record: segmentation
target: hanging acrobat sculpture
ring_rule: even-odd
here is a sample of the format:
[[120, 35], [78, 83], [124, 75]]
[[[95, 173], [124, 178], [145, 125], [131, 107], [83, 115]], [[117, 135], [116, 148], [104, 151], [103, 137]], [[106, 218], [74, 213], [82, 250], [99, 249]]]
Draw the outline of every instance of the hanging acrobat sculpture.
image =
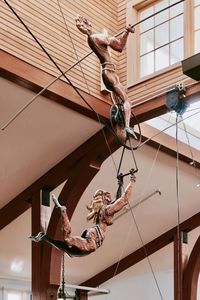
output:
[[[118, 76], [116, 72], [116, 67], [112, 61], [111, 56], [109, 52], [109, 47], [116, 51], [121, 52], [124, 48], [126, 44], [129, 33], [134, 33], [135, 29], [130, 25], [126, 27], [124, 32], [117, 37], [113, 36], [110, 37], [105, 31], [98, 33], [93, 33], [91, 23], [85, 18], [79, 15], [78, 15], [76, 19], [76, 25], [79, 30], [88, 36], [88, 44], [93, 51], [99, 59], [101, 64], [102, 72], [102, 78], [104, 83], [106, 87], [111, 93], [111, 97], [114, 104], [114, 110], [110, 113], [115, 115], [115, 119], [121, 118], [122, 128], [125, 130], [126, 136], [131, 137], [137, 140], [137, 137], [134, 132], [133, 128], [130, 127], [131, 109], [131, 103], [126, 93], [124, 88], [120, 82]], [[118, 111], [119, 109], [124, 112], [121, 116], [118, 116]]]
[[131, 195], [133, 183], [135, 180], [134, 172], [131, 173], [130, 181], [121, 197], [114, 202], [112, 201], [110, 193], [103, 190], [97, 190], [94, 195], [90, 206], [88, 206], [89, 213], [87, 216], [87, 220], [93, 220], [93, 226], [83, 232], [81, 236], [71, 236], [71, 226], [67, 215], [66, 206], [61, 206], [56, 197], [53, 194], [52, 198], [55, 204], [55, 207], [59, 209], [61, 214], [62, 225], [63, 235], [63, 241], [58, 240], [54, 240], [48, 237], [45, 233], [41, 232], [36, 236], [32, 236], [28, 237], [35, 242], [45, 241], [49, 243], [59, 249], [67, 253], [70, 257], [76, 256], [78, 257], [85, 256], [93, 252], [102, 245], [105, 238], [105, 234], [107, 226], [113, 225], [113, 218], [115, 214], [120, 211], [123, 207], [127, 205]]
[[[118, 198], [114, 201], [112, 201], [110, 193], [100, 189], [95, 192], [90, 206], [88, 206], [89, 213], [86, 220], [93, 220], [93, 226], [83, 232], [81, 236], [71, 236], [71, 227], [65, 206], [61, 206], [55, 196], [52, 197], [56, 208], [60, 209], [62, 223], [63, 235], [63, 241], [50, 239], [45, 233], [41, 232], [36, 236], [30, 236], [30, 239], [35, 242], [45, 241], [65, 252], [70, 256], [84, 256], [93, 252], [102, 245], [105, 238], [106, 227], [113, 224], [113, 219], [114, 215], [127, 205], [131, 195], [133, 182], [135, 179], [135, 175], [136, 170], [131, 169], [130, 172], [122, 176], [130, 175], [130, 182], [121, 195], [121, 190], [118, 194]], [[135, 134], [132, 128], [130, 128], [131, 104], [122, 85], [121, 84], [115, 70], [115, 65], [112, 63], [108, 48], [108, 46], [117, 51], [121, 52], [126, 44], [129, 32], [134, 32], [134, 29], [130, 26], [127, 27], [124, 33], [122, 33], [120, 37], [108, 37], [105, 33], [93, 34], [91, 23], [86, 19], [80, 16], [76, 17], [76, 25], [80, 31], [88, 35], [88, 41], [89, 45], [101, 62], [102, 68], [102, 75], [105, 85], [113, 93], [113, 102], [118, 97], [123, 102], [124, 112], [124, 129], [127, 135], [135, 138]], [[122, 191], [122, 183], [120, 188]]]

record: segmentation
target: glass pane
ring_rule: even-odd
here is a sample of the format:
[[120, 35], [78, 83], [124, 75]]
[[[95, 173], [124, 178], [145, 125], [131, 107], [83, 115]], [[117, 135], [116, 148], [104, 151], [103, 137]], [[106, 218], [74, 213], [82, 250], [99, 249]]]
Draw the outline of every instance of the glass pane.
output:
[[140, 76], [142, 77], [150, 74], [154, 72], [154, 53], [153, 52], [146, 55], [141, 57], [140, 62]]
[[184, 31], [183, 24], [183, 15], [180, 16], [175, 18], [171, 20], [170, 21], [170, 41], [176, 40], [177, 39], [183, 36], [183, 29]]
[[195, 5], [200, 5], [200, 0], [194, 0], [194, 5], [197, 6]]
[[10, 300], [20, 300], [21, 298], [19, 294], [13, 293], [8, 293], [7, 299]]
[[[160, 13], [155, 16], [155, 25], [157, 25], [164, 22], [168, 20], [169, 16], [169, 10], [166, 10]], [[163, 9], [168, 6], [168, 0], [163, 0], [161, 1], [155, 5], [155, 12], [157, 12]]]
[[[175, 5], [171, 8], [170, 9], [170, 18], [171, 18], [178, 15], [178, 14], [183, 13], [184, 9], [183, 1], [182, 3]], [[177, 0], [170, 0], [170, 5], [174, 4], [175, 3], [179, 1]]]
[[200, 52], [200, 30], [196, 32], [195, 33], [195, 53], [196, 53]]
[[169, 45], [165, 46], [155, 51], [155, 70], [157, 71], [166, 67], [169, 66]]
[[170, 44], [170, 64], [173, 64], [179, 61], [183, 60], [184, 56], [184, 51], [183, 38]]
[[195, 25], [194, 23], [195, 30], [200, 28], [200, 6], [199, 6], [195, 8], [195, 23], [194, 21]]
[[140, 55], [142, 55], [153, 50], [154, 49], [154, 45], [153, 30], [149, 30], [151, 31], [148, 31], [142, 34], [140, 38]]
[[165, 44], [169, 43], [169, 22], [167, 22], [155, 28], [155, 48], [157, 48], [164, 45]]
[[[154, 23], [153, 18], [151, 18], [146, 21], [142, 22], [140, 25], [140, 32], [143, 32], [154, 27]], [[154, 7], [150, 7], [150, 8], [143, 10], [140, 14], [140, 20], [143, 20], [148, 17], [154, 13], [153, 8]]]

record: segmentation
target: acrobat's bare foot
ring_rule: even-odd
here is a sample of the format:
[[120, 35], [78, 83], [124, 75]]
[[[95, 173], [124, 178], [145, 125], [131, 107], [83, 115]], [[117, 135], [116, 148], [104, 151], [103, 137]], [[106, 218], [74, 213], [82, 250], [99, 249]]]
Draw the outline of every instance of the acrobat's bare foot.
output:
[[127, 126], [124, 128], [126, 133], [131, 136], [135, 138], [136, 140], [137, 138], [137, 137], [133, 129]]
[[62, 211], [67, 209], [66, 208], [66, 207], [61, 205], [55, 195], [53, 193], [52, 198], [52, 199], [54, 203], [56, 208], [60, 208]]
[[39, 232], [38, 235], [34, 236], [29, 236], [28, 238], [35, 242], [39, 242], [44, 240], [46, 236], [47, 235], [43, 232]]
[[55, 195], [53, 193], [52, 198], [52, 199], [54, 203], [56, 208], [61, 208], [62, 207]]

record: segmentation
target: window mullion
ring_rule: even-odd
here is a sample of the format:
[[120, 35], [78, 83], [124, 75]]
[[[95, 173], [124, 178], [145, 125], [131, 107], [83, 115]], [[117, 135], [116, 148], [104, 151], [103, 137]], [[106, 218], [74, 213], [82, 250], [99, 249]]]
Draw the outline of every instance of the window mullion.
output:
[[194, 0], [186, 0], [188, 1], [184, 1], [184, 50], [185, 48], [184, 53], [185, 58], [189, 57], [190, 56], [194, 53]]

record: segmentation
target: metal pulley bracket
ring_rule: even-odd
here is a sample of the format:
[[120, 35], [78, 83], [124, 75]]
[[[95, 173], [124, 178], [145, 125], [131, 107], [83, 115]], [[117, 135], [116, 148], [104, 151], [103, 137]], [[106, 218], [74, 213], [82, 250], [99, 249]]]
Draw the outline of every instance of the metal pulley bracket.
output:
[[185, 112], [189, 105], [186, 101], [182, 100], [185, 98], [186, 91], [184, 83], [179, 83], [181, 84], [178, 84], [169, 88], [166, 93], [166, 105], [170, 110], [174, 110], [176, 112], [180, 115], [181, 115]]

